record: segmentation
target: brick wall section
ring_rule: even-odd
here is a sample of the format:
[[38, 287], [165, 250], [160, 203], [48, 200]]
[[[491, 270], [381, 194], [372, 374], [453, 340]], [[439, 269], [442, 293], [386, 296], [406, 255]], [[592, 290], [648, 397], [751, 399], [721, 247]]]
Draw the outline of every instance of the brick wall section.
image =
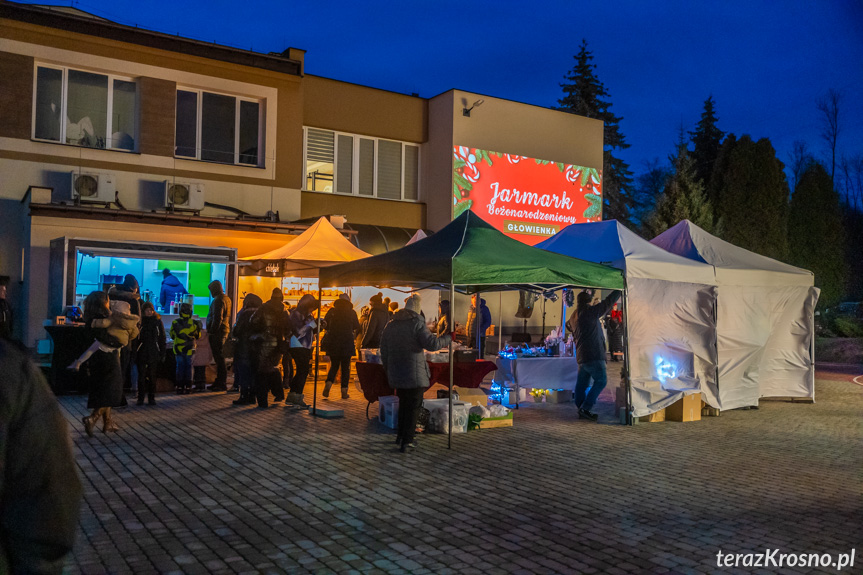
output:
[[146, 154], [173, 157], [174, 153], [176, 95], [176, 83], [169, 81], [147, 77], [142, 77], [137, 81], [140, 92], [140, 136], [139, 153]]
[[33, 98], [33, 85], [34, 61], [32, 57], [5, 52], [0, 52], [0, 108], [3, 112], [3, 120], [0, 124], [0, 136], [14, 138], [27, 139], [31, 138], [31, 129]]

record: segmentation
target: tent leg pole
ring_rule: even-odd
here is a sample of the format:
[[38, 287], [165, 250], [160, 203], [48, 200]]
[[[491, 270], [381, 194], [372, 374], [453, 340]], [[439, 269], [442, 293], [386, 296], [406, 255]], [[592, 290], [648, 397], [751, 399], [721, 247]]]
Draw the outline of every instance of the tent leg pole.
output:
[[634, 419], [632, 415], [631, 386], [631, 368], [628, 323], [628, 287], [624, 276], [623, 312], [624, 326], [624, 368], [625, 394], [626, 400], [625, 411], [625, 424], [630, 425], [634, 425]]
[[500, 353], [502, 350], [502, 341], [503, 343], [502, 334], [502, 291], [499, 291], [499, 325], [498, 323], [499, 343], [498, 352]]
[[[448, 449], [452, 449], [452, 438], [453, 432], [452, 428], [453, 420], [453, 390], [454, 368], [454, 349], [452, 337], [449, 346], [449, 406], [448, 445]], [[454, 308], [455, 292], [453, 282], [450, 285], [450, 318], [455, 317]], [[454, 331], [454, 325], [450, 327]]]
[[317, 416], [316, 407], [317, 389], [320, 360], [320, 342], [321, 316], [321, 300], [322, 292], [319, 280], [318, 301], [318, 310], [315, 334], [316, 351], [315, 364], [315, 371], [313, 381], [313, 396], [312, 415]]

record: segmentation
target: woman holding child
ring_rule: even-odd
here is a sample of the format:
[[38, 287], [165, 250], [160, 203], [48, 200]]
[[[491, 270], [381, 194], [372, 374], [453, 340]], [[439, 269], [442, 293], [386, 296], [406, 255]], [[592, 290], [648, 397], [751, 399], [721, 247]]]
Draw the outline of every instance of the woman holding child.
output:
[[120, 429], [113, 423], [111, 411], [113, 407], [126, 406], [120, 360], [120, 349], [138, 335], [137, 317], [130, 314], [128, 306], [119, 305], [112, 311], [107, 293], [102, 291], [93, 291], [86, 297], [84, 304], [84, 319], [88, 335], [94, 342], [90, 350], [69, 367], [76, 370], [82, 365], [86, 364], [90, 390], [87, 407], [93, 410], [91, 414], [82, 419], [88, 436], [92, 437], [94, 428], [99, 419], [103, 419], [103, 433]]

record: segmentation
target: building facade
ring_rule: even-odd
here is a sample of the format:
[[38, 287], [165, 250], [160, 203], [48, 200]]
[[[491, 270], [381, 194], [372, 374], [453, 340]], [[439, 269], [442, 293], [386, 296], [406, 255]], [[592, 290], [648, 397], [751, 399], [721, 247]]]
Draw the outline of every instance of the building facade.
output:
[[[71, 9], [59, 10], [2, 1], [0, 9], [0, 275], [10, 276], [10, 295], [17, 316], [16, 335], [29, 346], [45, 336], [41, 325], [59, 311], [58, 306], [74, 304], [68, 282], [77, 282], [93, 256], [148, 260], [140, 272], [155, 282], [160, 265], [173, 266], [178, 273], [205, 278], [207, 271], [191, 264], [210, 264], [210, 277], [223, 278], [236, 295], [235, 278], [207, 248], [228, 247], [240, 258], [268, 251], [285, 243], [320, 216], [340, 215], [347, 223], [345, 233], [367, 251], [399, 248], [416, 229], [437, 230], [453, 218], [453, 150], [461, 146], [602, 169], [602, 122], [564, 113], [454, 89], [429, 99], [386, 91], [305, 74], [305, 52], [291, 48], [280, 54], [260, 54], [120, 25]], [[95, 275], [113, 276], [103, 261]], [[70, 245], [79, 250], [77, 259], [67, 254]], [[55, 262], [67, 262], [59, 274]]]

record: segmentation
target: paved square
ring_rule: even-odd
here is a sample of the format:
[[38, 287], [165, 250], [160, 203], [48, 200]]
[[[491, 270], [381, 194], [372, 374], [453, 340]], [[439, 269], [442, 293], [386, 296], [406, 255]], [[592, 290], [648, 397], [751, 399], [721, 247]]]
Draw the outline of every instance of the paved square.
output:
[[[189, 396], [159, 395], [157, 407], [130, 407], [117, 412], [120, 433], [87, 438], [80, 423], [87, 399], [61, 396], [60, 404], [70, 423], [85, 492], [77, 546], [66, 570], [70, 573], [525, 573], [731, 573], [744, 571], [716, 568], [716, 552], [760, 552], [769, 547], [788, 552], [846, 553], [857, 546], [857, 573], [863, 560], [863, 388], [844, 377], [817, 379], [815, 404], [763, 402], [760, 410], [727, 412], [695, 423], [656, 423], [627, 428], [614, 423], [608, 392], [599, 406], [604, 425], [577, 420], [574, 405], [525, 404], [515, 415], [515, 427], [477, 431], [455, 436], [451, 451], [444, 435], [424, 435], [415, 453], [399, 454], [392, 431], [365, 417], [365, 402], [353, 387], [351, 400], [327, 400], [345, 409], [345, 419], [323, 420], [280, 406], [264, 410], [230, 405], [237, 395], [203, 394]], [[779, 572], [808, 572], [789, 568]]]

